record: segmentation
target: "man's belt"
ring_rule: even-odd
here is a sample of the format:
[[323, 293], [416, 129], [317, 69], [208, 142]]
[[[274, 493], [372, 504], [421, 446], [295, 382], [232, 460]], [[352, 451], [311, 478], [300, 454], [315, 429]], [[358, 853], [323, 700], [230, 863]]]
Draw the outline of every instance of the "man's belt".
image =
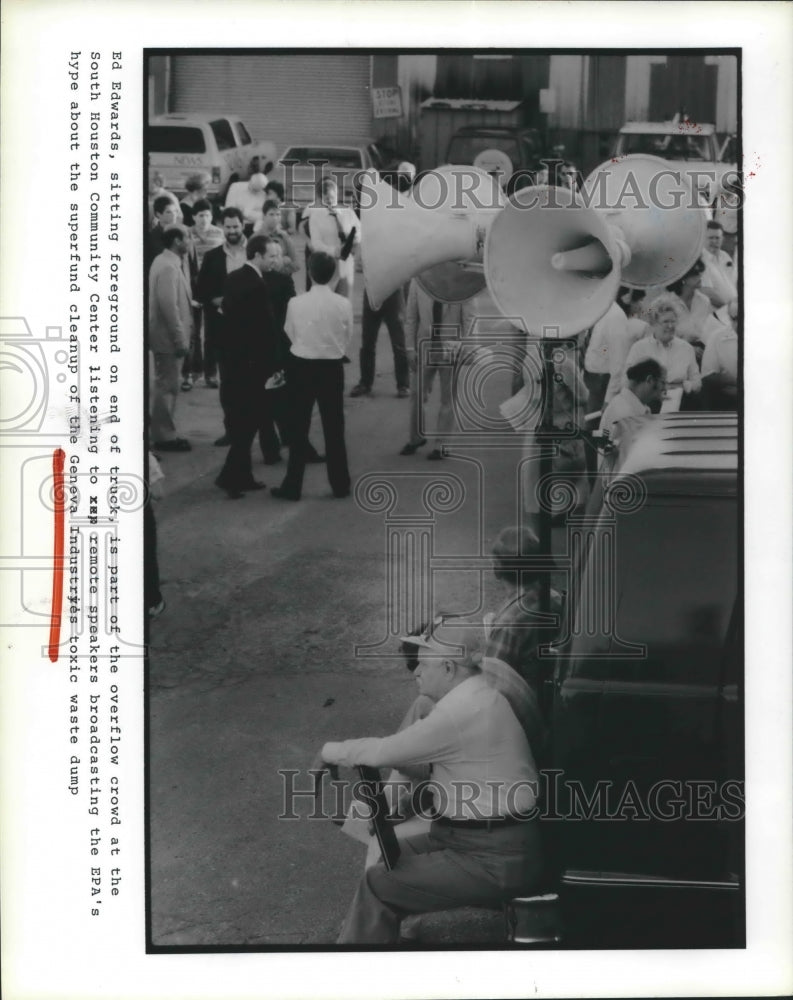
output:
[[457, 820], [442, 816], [434, 820], [438, 825], [455, 829], [466, 830], [489, 829], [496, 827], [508, 826], [529, 821], [533, 818], [529, 816], [500, 816], [487, 819], [475, 819]]

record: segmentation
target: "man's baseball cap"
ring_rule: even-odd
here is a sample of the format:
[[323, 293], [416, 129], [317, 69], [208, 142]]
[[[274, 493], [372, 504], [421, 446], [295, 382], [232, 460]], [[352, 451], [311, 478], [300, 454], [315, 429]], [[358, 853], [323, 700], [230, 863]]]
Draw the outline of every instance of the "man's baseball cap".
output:
[[456, 620], [450, 621], [442, 616], [437, 616], [422, 635], [403, 636], [399, 638], [400, 642], [416, 646], [420, 650], [426, 650], [453, 659], [474, 660], [481, 657], [484, 650], [486, 641], [484, 631], [481, 625], [474, 622], [467, 623]]

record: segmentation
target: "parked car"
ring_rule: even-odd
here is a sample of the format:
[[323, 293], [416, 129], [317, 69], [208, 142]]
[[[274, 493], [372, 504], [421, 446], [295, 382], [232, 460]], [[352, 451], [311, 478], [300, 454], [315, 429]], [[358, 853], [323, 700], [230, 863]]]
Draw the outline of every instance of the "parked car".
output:
[[736, 163], [725, 158], [734, 148], [731, 144], [720, 141], [713, 124], [692, 122], [687, 120], [673, 120], [665, 122], [636, 121], [627, 123], [620, 129], [611, 155], [618, 157], [639, 153], [654, 155], [673, 162], [683, 172], [695, 172], [694, 181], [702, 195], [705, 204], [711, 206], [721, 191], [725, 174], [736, 173]]
[[375, 169], [386, 180], [394, 176], [401, 161], [405, 159], [394, 150], [382, 143], [372, 142], [359, 145], [341, 146], [326, 144], [298, 144], [286, 147], [269, 178], [281, 182], [285, 189], [285, 205], [300, 212], [316, 198], [315, 184], [323, 176], [331, 176], [338, 183], [340, 203], [356, 206], [358, 198], [357, 189], [357, 179], [361, 171]]
[[508, 194], [535, 182], [537, 174], [542, 168], [542, 161], [550, 157], [543, 135], [536, 129], [501, 126], [468, 125], [459, 129], [451, 136], [446, 153], [446, 163], [453, 165], [472, 165], [487, 172], [499, 175], [502, 184]]
[[252, 172], [267, 172], [272, 169], [276, 155], [276, 146], [270, 141], [254, 141], [242, 118], [235, 114], [203, 112], [187, 112], [161, 115], [150, 119], [146, 132], [146, 146], [149, 170], [162, 176], [165, 188], [179, 195], [185, 191], [185, 180], [195, 173], [204, 172], [210, 177], [209, 195], [222, 203], [230, 184], [249, 177]]
[[[566, 819], [543, 821], [555, 857], [566, 942], [573, 947], [742, 947], [745, 939], [743, 884], [743, 659], [737, 416], [733, 414], [699, 412], [640, 417], [624, 434], [609, 486], [590, 506], [594, 526], [581, 532], [582, 557], [576, 571], [564, 637], [550, 649], [550, 767], [562, 777], [551, 809]], [[623, 801], [622, 817], [607, 819], [599, 808], [586, 819], [585, 801], [613, 810]], [[620, 797], [631, 791], [633, 806]]]

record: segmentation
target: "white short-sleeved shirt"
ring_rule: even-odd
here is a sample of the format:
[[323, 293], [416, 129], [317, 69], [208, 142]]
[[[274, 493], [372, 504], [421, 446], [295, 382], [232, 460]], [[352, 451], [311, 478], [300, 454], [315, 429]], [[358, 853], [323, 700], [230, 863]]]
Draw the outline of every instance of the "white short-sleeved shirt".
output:
[[303, 217], [307, 225], [307, 232], [310, 242], [311, 250], [324, 252], [337, 259], [338, 273], [340, 278], [346, 278], [349, 282], [354, 278], [355, 262], [353, 253], [344, 261], [337, 258], [343, 244], [339, 234], [339, 228], [347, 237], [355, 227], [356, 233], [354, 244], [360, 243], [361, 224], [354, 211], [346, 206], [340, 205], [335, 208], [335, 216], [324, 206], [311, 206], [306, 208]]
[[685, 381], [692, 382], [696, 392], [702, 385], [693, 346], [678, 336], [673, 337], [670, 343], [665, 347], [652, 334], [634, 343], [628, 354], [623, 373], [623, 385], [625, 377], [624, 371], [640, 361], [651, 358], [659, 362], [666, 371], [668, 385], [678, 385]]
[[649, 409], [635, 394], [629, 387], [625, 386], [610, 402], [603, 413], [600, 424], [600, 430], [612, 434], [613, 424], [627, 417], [642, 416], [651, 413]]
[[626, 315], [620, 306], [614, 301], [602, 318], [594, 324], [584, 361], [584, 367], [590, 374], [609, 374], [611, 370], [610, 365], [610, 348], [612, 341], [623, 340], [627, 334], [627, 319]]
[[705, 270], [702, 275], [702, 284], [713, 288], [726, 304], [737, 295], [734, 266], [731, 258], [725, 251], [719, 250], [715, 255], [703, 249], [702, 259], [705, 264]]
[[713, 334], [707, 344], [702, 359], [702, 377], [715, 374], [725, 374], [737, 381], [738, 371], [738, 335], [732, 328], [723, 327]]
[[308, 359], [339, 360], [347, 353], [353, 332], [353, 313], [349, 299], [335, 293], [326, 285], [319, 285], [315, 283], [310, 290], [289, 300], [284, 329], [291, 342], [291, 353], [297, 357]]

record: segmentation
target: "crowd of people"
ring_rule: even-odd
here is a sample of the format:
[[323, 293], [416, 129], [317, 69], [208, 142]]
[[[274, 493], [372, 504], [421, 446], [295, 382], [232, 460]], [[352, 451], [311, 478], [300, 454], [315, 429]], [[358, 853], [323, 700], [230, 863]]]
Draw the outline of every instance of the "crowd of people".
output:
[[[295, 224], [283, 213], [283, 189], [258, 174], [230, 189], [227, 203], [216, 219], [200, 177], [190, 179], [183, 201], [155, 187], [151, 203], [152, 224], [147, 245], [149, 276], [149, 340], [153, 369], [151, 447], [154, 452], [188, 451], [192, 445], [177, 430], [177, 399], [200, 379], [218, 392], [225, 430], [215, 443], [229, 448], [215, 484], [232, 500], [265, 487], [253, 475], [251, 452], [257, 434], [264, 462], [275, 465], [289, 448], [286, 475], [270, 494], [283, 501], [300, 501], [306, 463], [325, 461], [333, 497], [348, 498], [351, 486], [344, 430], [344, 370], [353, 336], [354, 247], [360, 242], [360, 222], [354, 210], [338, 204], [338, 186], [327, 177], [318, 183], [316, 200], [299, 222], [306, 240], [306, 262], [297, 261]], [[395, 735], [325, 743], [315, 765], [367, 765], [392, 769], [396, 784], [410, 789], [432, 769], [434, 804], [430, 815], [417, 815], [397, 828], [402, 854], [393, 870], [378, 862], [374, 844], [339, 939], [341, 944], [398, 942], [406, 916], [464, 905], [497, 905], [512, 896], [536, 891], [543, 878], [542, 846], [533, 813], [537, 803], [536, 784], [545, 749], [540, 644], [552, 640], [561, 610], [561, 596], [551, 591], [551, 608], [540, 612], [541, 575], [519, 567], [520, 558], [541, 554], [536, 534], [529, 526], [537, 510], [538, 460], [522, 462], [522, 527], [502, 530], [493, 548], [494, 574], [504, 587], [503, 604], [478, 625], [459, 624], [445, 615], [402, 640], [420, 692]], [[738, 397], [738, 293], [735, 261], [722, 249], [723, 231], [718, 221], [709, 221], [703, 254], [682, 278], [666, 287], [638, 291], [623, 287], [604, 316], [575, 339], [576, 349], [555, 356], [550, 419], [560, 429], [596, 427], [616, 439], [622, 419], [668, 409], [736, 410]], [[409, 457], [428, 444], [428, 460], [448, 458], [447, 441], [455, 426], [454, 369], [466, 334], [482, 315], [493, 317], [491, 301], [438, 302], [414, 279], [374, 309], [364, 291], [359, 377], [350, 394], [358, 398], [374, 392], [376, 342], [381, 325], [386, 325], [393, 354], [396, 397], [412, 397], [401, 454]], [[587, 461], [580, 438], [571, 437], [558, 446], [553, 470], [576, 478], [585, 504]], [[511, 387], [513, 393], [544, 378], [544, 361], [538, 343], [528, 338]], [[308, 438], [315, 403], [322, 422], [325, 456], [317, 453]], [[534, 454], [536, 422], [524, 429], [527, 455]], [[306, 267], [306, 292], [297, 295], [293, 274]], [[557, 182], [575, 185], [575, 168], [567, 163]], [[429, 420], [429, 400], [437, 388], [437, 418]]]
[[621, 409], [609, 410], [614, 398], [631, 391], [631, 368], [649, 358], [655, 361], [665, 382], [662, 397], [652, 399], [646, 412], [657, 412], [661, 409], [736, 411], [738, 391], [738, 327], [739, 305], [735, 263], [722, 248], [723, 229], [719, 221], [707, 221], [706, 243], [701, 256], [681, 279], [665, 287], [644, 291], [623, 289], [604, 317], [595, 324], [588, 339], [584, 367], [588, 391], [588, 411], [593, 414], [603, 410], [600, 428], [609, 431]]

